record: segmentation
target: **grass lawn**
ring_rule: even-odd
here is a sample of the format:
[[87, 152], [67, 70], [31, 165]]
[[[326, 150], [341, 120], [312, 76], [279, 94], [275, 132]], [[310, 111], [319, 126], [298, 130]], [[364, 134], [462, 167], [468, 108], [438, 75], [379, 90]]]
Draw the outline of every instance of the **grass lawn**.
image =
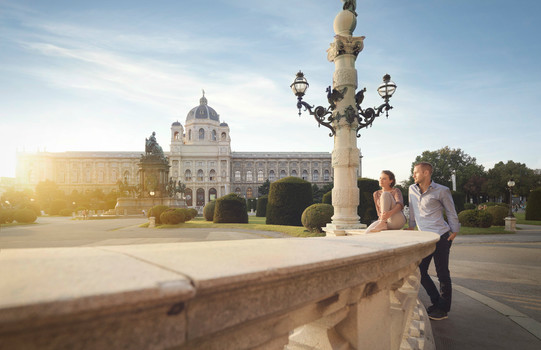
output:
[[[300, 226], [270, 225], [265, 224], [266, 217], [261, 217], [249, 216], [249, 224], [239, 224], [235, 223], [227, 224], [216, 224], [206, 221], [201, 216], [185, 223], [176, 225], [161, 225], [156, 227], [159, 229], [184, 228], [228, 228], [248, 230], [267, 231], [271, 231], [284, 233], [294, 237], [315, 237], [324, 236], [324, 233], [314, 233], [307, 231], [304, 227]], [[148, 223], [145, 223], [139, 227], [148, 227]]]
[[541, 225], [541, 220], [525, 220], [525, 213], [523, 212], [519, 213], [514, 213], [514, 217], [515, 216], [517, 220], [517, 224], [537, 225]]

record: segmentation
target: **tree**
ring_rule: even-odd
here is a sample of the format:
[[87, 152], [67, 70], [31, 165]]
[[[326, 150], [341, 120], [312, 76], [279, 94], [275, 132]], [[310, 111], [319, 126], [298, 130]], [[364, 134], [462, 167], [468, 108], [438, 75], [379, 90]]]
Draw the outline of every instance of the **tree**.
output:
[[495, 164], [493, 168], [488, 170], [487, 177], [487, 192], [489, 196], [496, 198], [503, 197], [505, 202], [509, 203], [509, 190], [507, 186], [507, 182], [512, 179], [515, 181], [515, 185], [512, 190], [515, 195], [528, 196], [531, 190], [532, 190], [539, 186], [540, 175], [535, 174], [533, 170], [528, 168], [524, 163], [518, 163], [510, 160], [506, 163], [501, 162]]
[[322, 203], [322, 198], [324, 194], [332, 190], [333, 186], [332, 182], [324, 185], [320, 188], [317, 184], [312, 184], [313, 203]]
[[486, 176], [475, 174], [467, 180], [463, 187], [465, 195], [466, 194], [468, 203], [471, 198], [475, 204], [480, 203], [479, 197], [482, 195], [486, 195], [487, 191], [487, 180]]
[[269, 179], [266, 179], [266, 180], [262, 185], [258, 187], [258, 191], [259, 195], [268, 195], [269, 193], [270, 187], [270, 183]]
[[45, 180], [38, 183], [35, 190], [37, 198], [39, 202], [43, 208], [48, 208], [51, 204], [53, 200], [61, 199], [65, 199], [64, 193], [60, 190], [55, 182], [49, 180]]
[[[417, 156], [411, 167], [412, 174], [414, 166], [419, 162], [428, 162], [432, 164], [433, 168], [432, 180], [437, 183], [444, 185], [452, 189], [452, 175], [454, 171], [456, 175], [456, 185], [457, 191], [463, 191], [466, 184], [474, 175], [481, 176], [485, 174], [483, 166], [476, 163], [476, 158], [465, 153], [460, 148], [454, 149], [447, 146], [435, 151], [425, 151], [419, 156]], [[413, 176], [404, 184], [408, 186], [413, 184]]]

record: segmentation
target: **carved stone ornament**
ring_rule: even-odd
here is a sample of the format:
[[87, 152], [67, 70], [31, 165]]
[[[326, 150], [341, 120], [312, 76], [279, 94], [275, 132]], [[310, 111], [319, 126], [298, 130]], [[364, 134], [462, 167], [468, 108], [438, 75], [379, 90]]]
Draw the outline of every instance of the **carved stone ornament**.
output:
[[356, 89], [358, 85], [357, 76], [357, 70], [353, 68], [339, 68], [341, 69], [336, 69], [333, 75], [333, 86], [337, 87], [346, 86], [352, 86]]
[[347, 36], [335, 35], [335, 41], [330, 44], [330, 48], [327, 50], [328, 56], [328, 61], [333, 62], [339, 56], [345, 54], [351, 54], [356, 57], [364, 48], [364, 42], [365, 36], [357, 37]]
[[333, 206], [341, 207], [345, 207], [349, 205], [356, 200], [359, 201], [359, 190], [356, 186], [352, 188], [340, 189], [333, 189], [332, 192]]

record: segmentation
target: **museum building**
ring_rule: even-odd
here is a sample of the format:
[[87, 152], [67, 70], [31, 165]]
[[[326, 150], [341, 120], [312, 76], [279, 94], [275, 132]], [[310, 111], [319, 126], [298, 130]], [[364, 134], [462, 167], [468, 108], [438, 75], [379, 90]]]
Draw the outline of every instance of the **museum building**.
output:
[[[219, 114], [208, 104], [207, 98], [203, 94], [198, 105], [188, 112], [184, 126], [178, 121], [171, 124], [170, 152], [165, 153], [169, 160], [169, 176], [176, 182], [180, 181], [186, 185], [185, 198], [188, 207], [202, 207], [209, 201], [229, 193], [234, 192], [246, 198], [257, 198], [259, 188], [268, 178], [271, 182], [289, 176], [299, 177], [321, 187], [333, 180], [333, 171], [331, 161], [331, 153], [323, 152], [231, 152], [230, 128], [226, 122], [220, 122]], [[55, 182], [64, 193], [92, 191], [101, 188], [105, 193], [118, 189], [118, 180], [133, 186], [138, 184], [139, 163], [142, 151], [134, 152], [56, 152], [18, 153], [17, 182], [23, 186], [33, 188], [41, 181], [49, 180]], [[361, 165], [357, 175], [361, 177]]]

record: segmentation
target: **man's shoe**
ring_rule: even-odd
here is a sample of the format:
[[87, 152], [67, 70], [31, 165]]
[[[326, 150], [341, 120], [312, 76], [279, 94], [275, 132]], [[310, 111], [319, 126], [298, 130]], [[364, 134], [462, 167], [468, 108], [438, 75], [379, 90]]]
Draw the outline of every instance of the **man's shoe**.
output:
[[437, 309], [437, 305], [434, 304], [426, 308], [427, 313], [429, 314], [436, 310]]
[[448, 319], [447, 312], [437, 308], [431, 312], [428, 313], [429, 318], [433, 320], [439, 320]]

